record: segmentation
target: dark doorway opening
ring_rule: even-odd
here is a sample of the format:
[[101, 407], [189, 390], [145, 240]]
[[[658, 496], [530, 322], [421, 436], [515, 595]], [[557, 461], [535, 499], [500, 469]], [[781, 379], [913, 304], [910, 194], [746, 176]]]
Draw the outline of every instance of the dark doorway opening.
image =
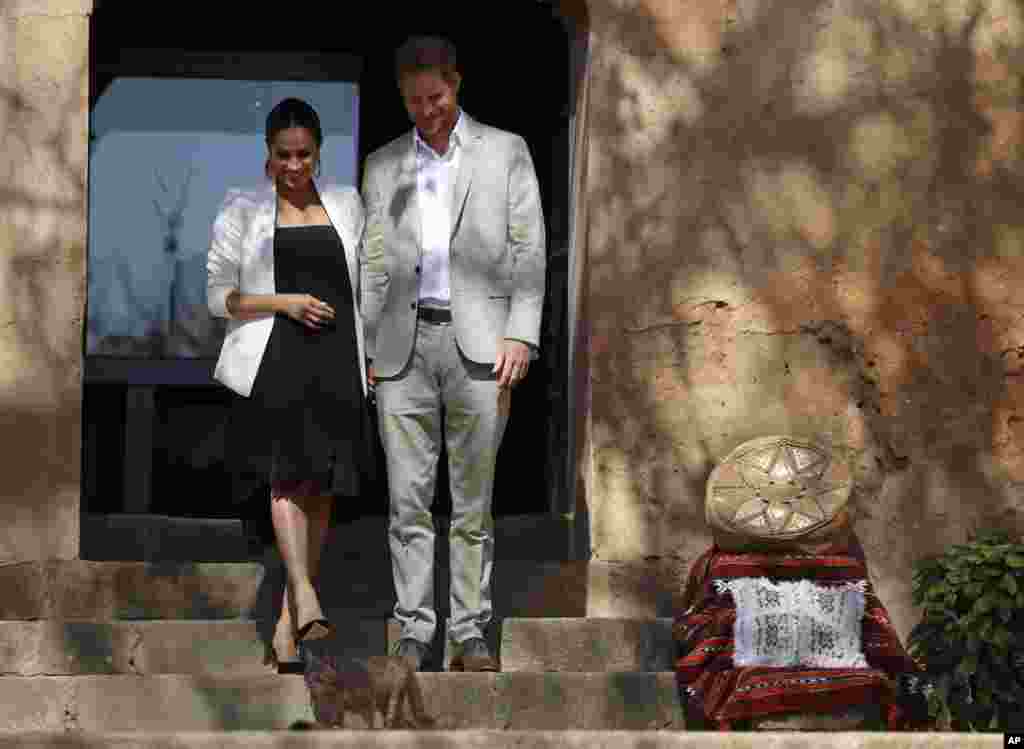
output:
[[[495, 515], [560, 513], [571, 504], [567, 495], [567, 302], [571, 128], [574, 97], [570, 67], [573, 36], [569, 24], [547, 3], [480, 4], [475, 10], [460, 9], [457, 19], [431, 23], [419, 18], [404, 4], [381, 3], [375, 11], [362, 6], [347, 22], [343, 14], [328, 21], [303, 12], [281, 19], [278, 12], [212, 18], [120, 0], [97, 0], [91, 23], [91, 106], [116, 79], [122, 76], [236, 78], [332, 79], [333, 75], [354, 74], [359, 87], [357, 180], [367, 154], [410, 128], [393, 78], [392, 51], [411, 33], [442, 33], [456, 43], [463, 77], [461, 106], [477, 119], [523, 135], [531, 148], [541, 187], [548, 235], [548, 273], [540, 358], [514, 395], [512, 415], [499, 457], [494, 498]], [[83, 419], [83, 513], [145, 512], [184, 517], [229, 517], [236, 511], [226, 499], [229, 484], [223, 465], [223, 424], [228, 395], [207, 379], [213, 362], [86, 356]], [[144, 411], [152, 428], [149, 445], [125, 437], [124, 425]], [[450, 506], [446, 470], [440, 470], [435, 511], [443, 515]], [[367, 498], [360, 511], [383, 516], [388, 510], [383, 485], [377, 497]], [[141, 451], [152, 459], [147, 473], [133, 473], [130, 463]], [[138, 501], [138, 486], [149, 489], [145, 501]], [[196, 446], [202, 444], [202, 459], [195, 459]], [[126, 50], [147, 51], [142, 56], [126, 54]]]

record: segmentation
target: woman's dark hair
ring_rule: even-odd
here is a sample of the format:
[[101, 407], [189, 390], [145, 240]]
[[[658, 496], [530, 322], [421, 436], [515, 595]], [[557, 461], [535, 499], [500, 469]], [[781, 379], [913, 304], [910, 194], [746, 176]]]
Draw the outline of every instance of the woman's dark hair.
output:
[[313, 107], [301, 99], [290, 97], [277, 103], [268, 114], [266, 119], [265, 136], [268, 147], [279, 132], [294, 127], [299, 127], [309, 130], [318, 148], [322, 145], [323, 137], [319, 118]]
[[453, 43], [444, 38], [436, 36], [414, 36], [407, 39], [395, 52], [395, 67], [396, 79], [400, 82], [405, 75], [431, 69], [438, 70], [446, 81], [452, 82], [457, 74], [457, 66], [456, 50]]

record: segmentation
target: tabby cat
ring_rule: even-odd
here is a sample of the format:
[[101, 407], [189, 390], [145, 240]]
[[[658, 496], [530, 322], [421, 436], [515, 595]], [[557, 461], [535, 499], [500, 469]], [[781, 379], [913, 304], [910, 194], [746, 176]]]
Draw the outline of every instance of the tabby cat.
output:
[[297, 730], [322, 730], [345, 727], [346, 712], [361, 715], [368, 728], [429, 728], [434, 726], [434, 720], [426, 714], [421, 689], [414, 670], [405, 658], [397, 656], [373, 656], [364, 659], [348, 658], [340, 660], [332, 656], [317, 657], [310, 655], [305, 676], [316, 722], [296, 721], [290, 728]]

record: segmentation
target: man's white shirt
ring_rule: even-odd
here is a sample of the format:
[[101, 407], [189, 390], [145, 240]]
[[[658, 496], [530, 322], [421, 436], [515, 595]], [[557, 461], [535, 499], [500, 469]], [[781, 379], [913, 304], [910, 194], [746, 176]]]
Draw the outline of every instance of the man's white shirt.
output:
[[420, 136], [414, 127], [417, 173], [417, 195], [420, 213], [421, 247], [419, 303], [431, 307], [448, 307], [450, 302], [450, 244], [452, 224], [453, 194], [461, 156], [464, 133], [463, 117], [461, 110], [450, 137], [447, 153], [439, 155]]

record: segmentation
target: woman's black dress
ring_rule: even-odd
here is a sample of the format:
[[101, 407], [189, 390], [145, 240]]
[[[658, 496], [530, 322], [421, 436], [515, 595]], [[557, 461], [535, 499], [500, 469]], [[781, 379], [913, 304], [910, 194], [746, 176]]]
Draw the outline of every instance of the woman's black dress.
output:
[[308, 293], [332, 306], [336, 318], [321, 330], [312, 330], [282, 314], [275, 315], [272, 331], [249, 398], [238, 396], [233, 403], [228, 439], [228, 459], [232, 466], [235, 501], [245, 505], [242, 513], [248, 535], [268, 543], [273, 540], [270, 512], [269, 487], [272, 482], [316, 479], [336, 498], [334, 520], [359, 514], [351, 499], [368, 492], [375, 479], [376, 439], [362, 387], [354, 321], [353, 296], [342, 242], [332, 225], [276, 227], [274, 242], [274, 269], [277, 294]]

